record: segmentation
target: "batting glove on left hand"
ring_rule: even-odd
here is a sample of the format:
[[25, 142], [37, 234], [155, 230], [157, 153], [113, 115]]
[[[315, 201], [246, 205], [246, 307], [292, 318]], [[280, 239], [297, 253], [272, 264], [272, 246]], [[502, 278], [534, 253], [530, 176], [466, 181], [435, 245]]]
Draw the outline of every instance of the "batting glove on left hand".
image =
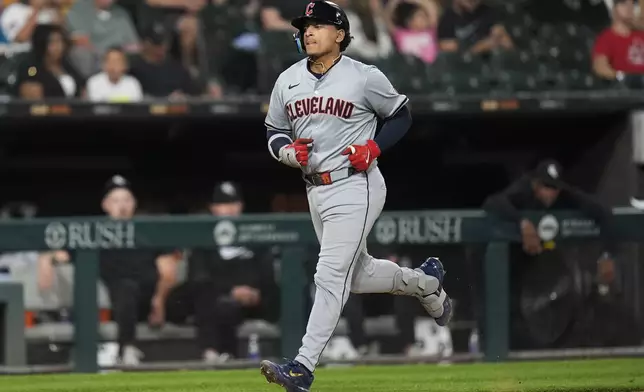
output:
[[312, 147], [313, 139], [307, 138], [298, 138], [291, 144], [285, 146], [280, 149], [279, 154], [280, 157], [279, 161], [289, 166], [296, 168], [307, 166], [309, 158], [309, 151]]
[[342, 152], [342, 155], [349, 155], [349, 160], [354, 168], [359, 171], [366, 171], [374, 160], [380, 157], [381, 151], [378, 145], [372, 140], [368, 140], [366, 145], [351, 145]]

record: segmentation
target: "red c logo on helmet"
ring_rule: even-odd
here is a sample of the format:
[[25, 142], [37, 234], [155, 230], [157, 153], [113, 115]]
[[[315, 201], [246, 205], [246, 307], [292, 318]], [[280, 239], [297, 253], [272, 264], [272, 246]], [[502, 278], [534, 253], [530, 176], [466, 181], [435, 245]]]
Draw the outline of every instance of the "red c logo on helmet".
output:
[[305, 11], [305, 16], [309, 16], [313, 14], [313, 9], [315, 4], [316, 3], [312, 2], [308, 4]]

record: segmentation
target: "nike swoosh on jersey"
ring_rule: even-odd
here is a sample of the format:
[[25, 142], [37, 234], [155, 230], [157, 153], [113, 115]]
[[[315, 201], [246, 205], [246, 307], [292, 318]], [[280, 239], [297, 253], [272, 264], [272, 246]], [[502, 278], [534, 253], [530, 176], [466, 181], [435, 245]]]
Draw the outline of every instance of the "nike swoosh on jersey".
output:
[[293, 85], [289, 85], [288, 88], [289, 90], [296, 87], [300, 85], [300, 83]]

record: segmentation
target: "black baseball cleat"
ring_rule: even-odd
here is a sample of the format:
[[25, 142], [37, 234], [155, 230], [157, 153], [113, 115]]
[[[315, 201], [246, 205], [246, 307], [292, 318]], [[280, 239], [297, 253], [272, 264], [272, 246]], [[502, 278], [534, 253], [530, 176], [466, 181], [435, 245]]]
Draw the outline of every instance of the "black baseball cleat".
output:
[[443, 313], [440, 317], [436, 318], [435, 319], [436, 324], [440, 326], [446, 326], [451, 320], [453, 312], [452, 311], [452, 302], [450, 297], [448, 296], [447, 295], [443, 304]]
[[418, 269], [427, 275], [435, 277], [439, 281], [439, 286], [436, 292], [420, 298], [421, 303], [423, 306], [434, 319], [439, 326], [444, 326], [448, 324], [451, 319], [453, 310], [451, 300], [443, 288], [443, 282], [446, 272], [441, 261], [436, 257], [429, 257]]
[[265, 360], [260, 362], [260, 368], [261, 372], [265, 377], [268, 382], [282, 386], [287, 392], [309, 392], [315, 376], [303, 365], [296, 361], [289, 361], [284, 364], [279, 364]]

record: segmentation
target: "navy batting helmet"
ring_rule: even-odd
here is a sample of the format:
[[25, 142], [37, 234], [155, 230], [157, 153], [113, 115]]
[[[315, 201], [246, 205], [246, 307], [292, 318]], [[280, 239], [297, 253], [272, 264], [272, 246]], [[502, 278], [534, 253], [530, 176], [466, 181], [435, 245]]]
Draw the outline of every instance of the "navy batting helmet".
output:
[[304, 29], [307, 21], [310, 20], [320, 23], [333, 25], [345, 31], [345, 37], [340, 44], [340, 50], [345, 51], [351, 41], [350, 28], [349, 22], [346, 13], [336, 4], [330, 1], [322, 0], [316, 0], [309, 3], [306, 8], [303, 16], [298, 17], [293, 20], [291, 24], [299, 31], [293, 35], [299, 52], [305, 54], [305, 46], [302, 41], [302, 37], [304, 34]]

